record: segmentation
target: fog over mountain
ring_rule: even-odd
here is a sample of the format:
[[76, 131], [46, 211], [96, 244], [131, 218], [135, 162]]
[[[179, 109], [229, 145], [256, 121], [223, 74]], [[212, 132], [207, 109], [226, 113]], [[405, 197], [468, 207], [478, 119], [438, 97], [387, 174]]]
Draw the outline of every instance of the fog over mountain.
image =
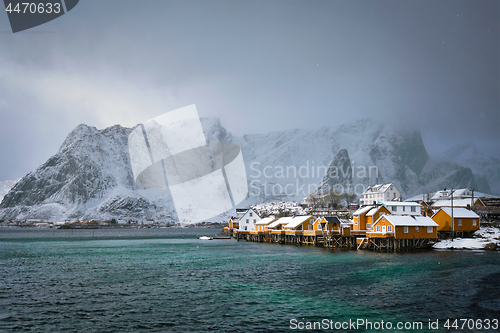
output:
[[[315, 130], [322, 126], [333, 126], [370, 117], [405, 128], [413, 125], [420, 130], [427, 152], [432, 156], [466, 140], [471, 140], [485, 153], [499, 158], [500, 124], [499, 102], [500, 98], [500, 1], [452, 1], [391, 0], [369, 1], [236, 1], [232, 0], [148, 1], [107, 0], [103, 1], [81, 1], [70, 14], [24, 32], [12, 34], [5, 12], [0, 25], [0, 180], [19, 179], [54, 155], [67, 134], [81, 122], [102, 129], [118, 124], [129, 128], [171, 110], [195, 103], [201, 117], [218, 117], [233, 136], [289, 130], [295, 128]], [[349, 149], [349, 157], [356, 162], [353, 150]]]
[[[499, 160], [488, 157], [469, 145], [456, 147], [448, 153], [442, 154], [439, 159], [432, 159], [427, 152], [419, 131], [409, 130], [388, 126], [370, 119], [351, 122], [340, 126], [315, 129], [300, 129], [235, 137], [225, 129], [217, 118], [202, 118], [202, 125], [208, 141], [234, 142], [240, 145], [245, 162], [249, 186], [249, 196], [239, 206], [243, 207], [254, 204], [279, 200], [298, 201], [321, 188], [332, 188], [359, 194], [371, 183], [394, 182], [400, 189], [404, 197], [448, 187], [474, 187], [477, 191], [498, 193], [500, 186], [498, 179]], [[128, 150], [128, 136], [132, 129], [117, 125], [101, 130], [81, 124], [69, 134], [57, 153], [35, 170], [19, 180], [5, 196], [0, 205], [0, 219], [39, 219], [53, 221], [94, 219], [101, 220], [112, 219], [176, 221], [175, 209], [168, 191], [160, 190], [144, 190], [137, 187], [133, 178]], [[471, 160], [477, 164], [469, 166]]]

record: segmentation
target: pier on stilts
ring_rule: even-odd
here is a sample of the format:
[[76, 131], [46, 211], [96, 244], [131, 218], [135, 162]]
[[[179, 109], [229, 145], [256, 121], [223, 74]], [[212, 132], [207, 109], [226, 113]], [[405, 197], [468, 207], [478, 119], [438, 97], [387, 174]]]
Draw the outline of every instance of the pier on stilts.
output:
[[284, 244], [291, 245], [310, 245], [333, 249], [371, 250], [385, 252], [403, 252], [429, 248], [435, 243], [436, 239], [406, 239], [384, 238], [368, 238], [363, 233], [345, 235], [338, 232], [330, 232], [304, 231], [301, 233], [288, 233], [282, 230], [273, 230], [265, 232], [247, 232], [236, 230], [231, 230], [230, 235], [239, 241], [243, 240], [255, 242]]
[[[387, 211], [373, 223], [360, 223], [359, 218], [353, 224], [343, 223], [336, 217], [321, 217], [317, 218], [311, 215], [276, 218], [265, 218], [251, 230], [247, 230], [249, 219], [244, 220], [245, 225], [237, 228], [227, 228], [228, 233], [238, 240], [295, 245], [310, 245], [333, 249], [348, 249], [396, 252], [412, 251], [418, 249], [430, 248], [438, 240], [437, 223], [428, 217], [420, 216], [392, 215]], [[455, 237], [465, 235], [465, 232], [455, 232]], [[446, 233], [440, 233], [439, 237], [447, 237]]]
[[311, 245], [329, 248], [347, 248], [356, 249], [356, 236], [352, 235], [343, 235], [339, 233], [330, 233], [326, 232], [322, 233], [304, 231], [303, 233], [293, 233], [280, 230], [276, 231], [260, 232], [246, 232], [238, 230], [232, 230], [231, 235], [237, 240], [243, 240], [255, 242], [272, 243], [295, 245]]
[[406, 239], [384, 238], [364, 238], [361, 242], [359, 240], [358, 249], [364, 249], [387, 252], [397, 252], [412, 251], [417, 249], [421, 249], [430, 248], [434, 244], [435, 240], [431, 239]]

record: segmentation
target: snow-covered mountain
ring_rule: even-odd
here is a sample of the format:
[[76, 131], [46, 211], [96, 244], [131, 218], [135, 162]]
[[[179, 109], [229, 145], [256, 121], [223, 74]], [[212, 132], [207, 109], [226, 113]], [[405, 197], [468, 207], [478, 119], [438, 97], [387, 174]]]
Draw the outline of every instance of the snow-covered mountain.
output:
[[453, 162], [438, 161], [431, 159], [426, 150], [419, 131], [403, 129], [369, 119], [364, 119], [334, 127], [326, 127], [308, 130], [302, 129], [254, 135], [246, 135], [236, 141], [242, 148], [249, 180], [250, 198], [244, 203], [253, 204], [264, 202], [290, 200], [301, 200], [308, 194], [319, 190], [325, 192], [329, 189], [334, 189], [338, 192], [348, 192], [360, 195], [369, 184], [392, 182], [401, 190], [403, 197], [447, 187], [474, 187], [482, 192], [489, 192], [488, 183], [478, 183], [470, 168], [463, 167]]
[[[484, 192], [472, 171], [453, 162], [432, 160], [429, 156], [418, 131], [408, 131], [366, 119], [334, 127], [325, 127], [318, 129], [300, 129], [235, 137], [224, 128], [216, 118], [202, 119], [202, 126], [208, 141], [234, 142], [240, 145], [244, 157], [249, 185], [249, 195], [240, 207], [267, 202], [286, 201], [299, 201], [325, 184], [341, 184], [359, 194], [370, 184], [393, 181], [400, 189], [404, 197], [447, 187], [474, 187], [479, 191]], [[104, 220], [112, 218], [134, 220], [176, 221], [176, 214], [168, 191], [140, 190], [134, 183], [128, 151], [128, 136], [132, 130], [118, 125], [101, 130], [81, 124], [69, 134], [56, 155], [15, 184], [0, 204], [0, 219], [41, 219], [54, 221], [95, 219]]]
[[8, 180], [4, 181], [0, 181], [0, 202], [1, 202], [3, 198], [10, 190], [15, 184], [18, 180]]
[[103, 220], [119, 217], [123, 219], [138, 219], [142, 220], [158, 218], [170, 219], [174, 213], [169, 199], [153, 191], [141, 191], [136, 187], [132, 174], [128, 152], [128, 136], [131, 130], [117, 125], [101, 131], [85, 125], [80, 125], [68, 135], [57, 153], [41, 166], [21, 179], [4, 198], [0, 206], [0, 219], [39, 219], [55, 221], [96, 219]]
[[462, 166], [470, 168], [474, 174], [479, 175], [476, 179], [479, 186], [483, 188], [482, 192], [500, 194], [500, 160], [497, 158], [492, 156], [488, 156], [471, 142], [465, 142], [457, 145], [438, 155], [435, 159], [442, 161], [450, 161]]

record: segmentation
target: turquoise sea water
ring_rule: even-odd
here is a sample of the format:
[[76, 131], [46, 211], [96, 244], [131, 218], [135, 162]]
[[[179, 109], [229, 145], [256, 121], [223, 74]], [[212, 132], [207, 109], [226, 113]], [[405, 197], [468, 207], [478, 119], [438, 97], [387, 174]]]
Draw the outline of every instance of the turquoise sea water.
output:
[[302, 247], [229, 240], [200, 241], [196, 234], [219, 233], [219, 229], [140, 229], [86, 230], [0, 229], [0, 331], [69, 332], [200, 332], [210, 331], [231, 332], [290, 332], [290, 320], [312, 322], [326, 319], [338, 322], [360, 319], [371, 321], [398, 322], [421, 321], [425, 332], [429, 321], [439, 320], [440, 331], [447, 331], [442, 326], [447, 318], [500, 318], [500, 253], [477, 251], [431, 251], [401, 254], [360, 251], [337, 251], [309, 246]]

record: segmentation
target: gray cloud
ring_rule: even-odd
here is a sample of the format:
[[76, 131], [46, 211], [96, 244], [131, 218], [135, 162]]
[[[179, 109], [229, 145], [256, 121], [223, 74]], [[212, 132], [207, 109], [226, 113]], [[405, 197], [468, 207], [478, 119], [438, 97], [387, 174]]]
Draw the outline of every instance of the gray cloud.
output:
[[10, 34], [6, 14], [0, 22], [0, 162], [0, 179], [20, 178], [55, 153], [69, 131], [82, 122], [102, 128], [116, 124], [131, 126], [173, 109], [195, 103], [201, 116], [217, 116], [234, 135], [304, 127], [332, 126], [364, 117], [382, 118], [400, 125], [420, 128], [430, 152], [437, 152], [464, 141], [474, 141], [487, 153], [498, 156], [499, 129], [500, 33], [498, 1], [168, 1], [97, 1], [85, 0], [61, 18], [25, 32]]

